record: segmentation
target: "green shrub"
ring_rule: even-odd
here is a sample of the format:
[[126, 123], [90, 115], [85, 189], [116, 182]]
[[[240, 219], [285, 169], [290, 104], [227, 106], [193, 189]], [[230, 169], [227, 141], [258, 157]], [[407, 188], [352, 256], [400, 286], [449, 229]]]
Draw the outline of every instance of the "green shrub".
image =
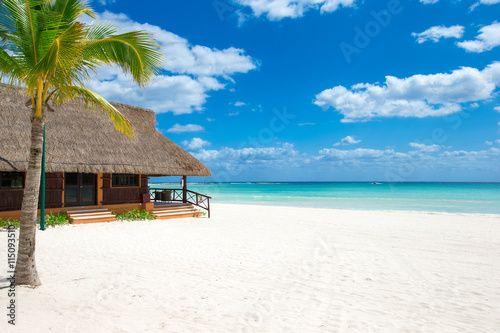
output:
[[13, 226], [16, 228], [19, 228], [20, 226], [20, 221], [18, 220], [13, 219], [9, 218], [6, 220], [4, 220], [0, 218], [0, 228], [7, 228], [12, 225]]
[[140, 210], [136, 208], [137, 209], [135, 209], [131, 211], [127, 211], [122, 214], [115, 214], [116, 221], [117, 220], [153, 220], [157, 217], [153, 214], [144, 210]]
[[46, 216], [45, 221], [45, 226], [58, 225], [70, 224], [69, 223], [68, 217], [66, 211], [61, 211], [63, 212], [58, 212], [57, 215], [53, 215], [52, 211]]

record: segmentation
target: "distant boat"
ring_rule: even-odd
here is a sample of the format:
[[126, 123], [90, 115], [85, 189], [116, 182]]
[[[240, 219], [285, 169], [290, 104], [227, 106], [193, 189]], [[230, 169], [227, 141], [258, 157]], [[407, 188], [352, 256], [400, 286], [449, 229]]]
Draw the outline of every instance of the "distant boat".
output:
[[382, 183], [376, 182], [372, 182], [372, 184], [380, 184]]

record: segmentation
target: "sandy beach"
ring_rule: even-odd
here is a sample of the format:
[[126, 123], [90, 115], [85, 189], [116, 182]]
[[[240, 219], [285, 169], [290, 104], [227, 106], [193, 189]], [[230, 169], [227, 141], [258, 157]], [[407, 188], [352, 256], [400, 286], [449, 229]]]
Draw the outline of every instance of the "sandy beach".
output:
[[[1, 289], [1, 332], [496, 332], [500, 331], [500, 216], [335, 210], [214, 204], [211, 219], [201, 218], [140, 222], [119, 222], [58, 227], [37, 234], [37, 266], [43, 285], [37, 289], [17, 288], [17, 316], [15, 329], [7, 324], [7, 289]], [[1, 286], [6, 287], [7, 232], [0, 232]]]

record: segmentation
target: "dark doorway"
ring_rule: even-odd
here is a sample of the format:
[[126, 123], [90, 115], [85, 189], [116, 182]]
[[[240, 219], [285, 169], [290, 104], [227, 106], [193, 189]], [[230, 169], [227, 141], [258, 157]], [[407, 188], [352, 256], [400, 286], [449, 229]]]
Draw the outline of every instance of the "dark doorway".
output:
[[65, 173], [65, 186], [64, 190], [65, 194], [65, 207], [84, 206], [89, 206], [96, 205], [96, 174], [70, 173]]

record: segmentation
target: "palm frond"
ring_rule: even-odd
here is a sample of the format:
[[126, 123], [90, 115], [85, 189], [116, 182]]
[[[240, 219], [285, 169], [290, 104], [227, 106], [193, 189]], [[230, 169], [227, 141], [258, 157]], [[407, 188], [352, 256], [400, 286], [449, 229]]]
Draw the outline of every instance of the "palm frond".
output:
[[50, 11], [56, 12], [61, 14], [62, 21], [69, 23], [73, 23], [82, 15], [87, 15], [92, 18], [96, 19], [96, 16], [93, 10], [89, 7], [85, 1], [79, 0], [55, 0], [55, 1], [49, 1]]
[[150, 82], [155, 75], [159, 73], [164, 55], [158, 51], [159, 46], [154, 39], [152, 34], [142, 31], [136, 31], [119, 34], [115, 34], [113, 29], [108, 25], [97, 25], [90, 28], [88, 35], [89, 39], [84, 48], [85, 50], [83, 54], [84, 58], [87, 59], [101, 62], [105, 64], [118, 64], [126, 73], [130, 73], [135, 81], [142, 86]]
[[58, 104], [60, 104], [70, 100], [78, 99], [84, 103], [86, 108], [91, 110], [91, 112], [98, 111], [104, 112], [111, 120], [113, 122], [116, 129], [130, 137], [134, 137], [133, 125], [112, 105], [102, 97], [96, 93], [84, 87], [78, 86], [65, 86], [57, 89], [53, 94], [53, 100]]
[[25, 78], [25, 72], [18, 62], [15, 57], [14, 57], [8, 52], [2, 48], [0, 51], [0, 77], [4, 77], [7, 76], [9, 84], [12, 85], [19, 86], [21, 81]]
[[161, 70], [162, 54], [152, 34], [142, 31], [121, 33], [110, 24], [97, 24], [89, 26], [79, 22], [80, 16], [85, 15], [95, 18], [95, 14], [85, 0], [0, 0], [0, 77], [6, 78], [11, 85], [24, 87], [32, 100], [32, 107], [36, 109], [35, 117], [42, 117], [42, 105], [52, 100], [59, 104], [73, 99], [85, 103], [87, 110], [104, 112], [112, 120], [117, 130], [133, 137], [133, 128], [128, 120], [101, 96], [85, 87], [85, 83], [90, 81], [92, 72], [96, 72], [100, 65], [118, 65], [140, 85], [144, 86]]
[[82, 50], [80, 40], [83, 35], [83, 25], [77, 21], [60, 33], [58, 37], [53, 40], [48, 51], [46, 52], [44, 56], [33, 68], [28, 75], [40, 76], [47, 78], [54, 75], [56, 71], [56, 67], [60, 71], [60, 75], [67, 76], [79, 61]]

